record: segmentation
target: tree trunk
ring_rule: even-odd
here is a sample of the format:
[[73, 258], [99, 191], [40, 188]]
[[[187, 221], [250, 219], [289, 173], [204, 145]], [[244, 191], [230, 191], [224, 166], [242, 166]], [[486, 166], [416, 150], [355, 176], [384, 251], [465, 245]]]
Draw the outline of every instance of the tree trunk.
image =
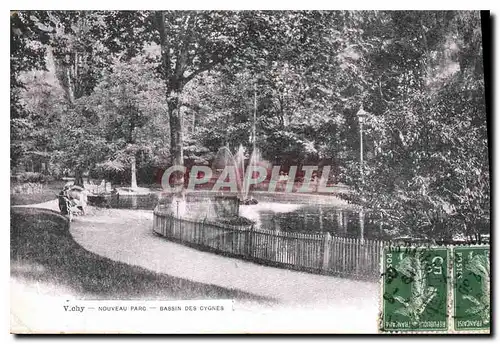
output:
[[136, 158], [134, 153], [131, 158], [131, 188], [135, 189], [136, 188], [137, 188], [136, 168]]
[[74, 185], [78, 185], [83, 187], [84, 183], [83, 182], [83, 171], [80, 169], [76, 169], [75, 174], [75, 176]]
[[[65, 97], [72, 108], [75, 102], [75, 95], [74, 74], [73, 64], [71, 60], [70, 54], [67, 54], [63, 57], [57, 58], [52, 55], [52, 56], [56, 70], [56, 76], [59, 82], [65, 93]], [[76, 51], [74, 55], [76, 58]]]
[[[171, 157], [171, 166], [184, 166], [183, 147], [183, 131], [182, 120], [179, 101], [179, 92], [172, 92], [167, 98], [170, 129], [171, 145], [170, 149]], [[180, 172], [174, 172], [172, 175], [174, 185], [180, 185], [184, 183], [184, 175]]]
[[[168, 34], [165, 24], [165, 13], [162, 11], [157, 11], [155, 14], [156, 23], [160, 38], [162, 69], [163, 77], [167, 85], [167, 92], [166, 96], [167, 100], [170, 129], [171, 144], [170, 151], [171, 156], [170, 161], [172, 166], [177, 165], [184, 166], [183, 149], [182, 120], [181, 116], [179, 98], [181, 92], [184, 84], [182, 80], [184, 68], [183, 64], [185, 59], [186, 52], [179, 52], [173, 71], [171, 64], [171, 46], [169, 45]], [[184, 177], [182, 173], [174, 172], [172, 178], [175, 185], [182, 185], [184, 181]]]
[[[71, 109], [75, 109], [74, 81], [71, 73], [72, 71], [72, 66], [69, 62], [71, 56], [67, 55], [62, 58], [57, 58], [53, 57], [54, 64], [56, 68], [56, 76], [59, 82], [65, 93], [65, 97]], [[75, 177], [74, 184], [78, 185], [83, 187], [83, 169], [79, 165], [75, 167]]]

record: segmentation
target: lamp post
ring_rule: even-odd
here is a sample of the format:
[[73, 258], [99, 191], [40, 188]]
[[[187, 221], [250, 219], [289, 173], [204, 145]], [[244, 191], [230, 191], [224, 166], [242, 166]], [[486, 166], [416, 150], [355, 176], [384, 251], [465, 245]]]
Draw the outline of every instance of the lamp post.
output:
[[[363, 152], [363, 124], [368, 114], [365, 110], [364, 112], [362, 105], [356, 115], [358, 117], [360, 132], [360, 173], [361, 189], [361, 193], [363, 193], [364, 176], [364, 172], [363, 165], [364, 167]], [[362, 203], [361, 208], [359, 215], [359, 221], [360, 231], [361, 243], [364, 244], [364, 209]], [[363, 194], [362, 196], [362, 202], [363, 200]]]
[[356, 115], [358, 117], [360, 132], [360, 175], [361, 183], [362, 185], [364, 181], [363, 170], [363, 166], [364, 162], [363, 157], [363, 124], [368, 114], [367, 112], [363, 110], [362, 105]]
[[254, 79], [253, 100], [253, 113], [252, 132], [251, 136], [252, 140], [252, 151], [249, 155], [248, 165], [245, 174], [246, 178], [243, 178], [244, 182], [243, 184], [244, 194], [244, 198], [247, 199], [248, 197], [250, 185], [249, 183], [252, 176], [248, 171], [254, 172], [251, 168], [253, 162], [255, 167], [255, 157], [252, 161], [252, 156], [256, 157], [256, 128], [257, 106], [257, 85], [258, 79]]
[[254, 86], [254, 101], [253, 122], [252, 133], [253, 139], [252, 146], [253, 152], [255, 152], [256, 146], [256, 126], [257, 106], [257, 81], [255, 81]]

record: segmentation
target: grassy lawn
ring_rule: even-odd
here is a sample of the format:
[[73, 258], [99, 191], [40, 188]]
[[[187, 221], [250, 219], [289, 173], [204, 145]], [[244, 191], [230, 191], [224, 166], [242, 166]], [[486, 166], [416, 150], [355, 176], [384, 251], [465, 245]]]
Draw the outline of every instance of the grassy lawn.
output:
[[237, 290], [199, 283], [184, 279], [162, 274], [155, 273], [142, 268], [114, 261], [97, 255], [84, 249], [74, 241], [68, 230], [68, 223], [65, 218], [50, 210], [29, 208], [11, 208], [11, 250], [11, 276], [30, 283], [49, 283], [67, 289], [71, 289], [77, 297], [99, 299], [160, 299], [165, 300], [188, 299], [229, 299], [250, 300], [267, 303], [274, 303], [271, 300]]
[[65, 181], [56, 181], [45, 184], [41, 193], [33, 194], [11, 194], [10, 197], [11, 205], [21, 205], [34, 204], [41, 203], [56, 199], [56, 195], [62, 190], [65, 183]]

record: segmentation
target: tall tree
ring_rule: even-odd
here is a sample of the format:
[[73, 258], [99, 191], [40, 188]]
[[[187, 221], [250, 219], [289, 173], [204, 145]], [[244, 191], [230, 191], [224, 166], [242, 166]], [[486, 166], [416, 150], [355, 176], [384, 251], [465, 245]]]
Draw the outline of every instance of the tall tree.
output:
[[[489, 194], [486, 121], [484, 103], [484, 86], [482, 74], [479, 13], [441, 12], [392, 12], [381, 14], [387, 26], [381, 42], [365, 56], [368, 69], [364, 72], [372, 82], [366, 87], [365, 106], [372, 114], [369, 118], [364, 132], [366, 141], [373, 142], [370, 148], [371, 158], [365, 159], [364, 172], [364, 184], [355, 181], [362, 203], [384, 214], [384, 221], [401, 233], [449, 239], [458, 234], [477, 235], [481, 227], [488, 223]], [[358, 164], [350, 173], [354, 175], [359, 168]]]
[[[183, 144], [183, 130], [180, 106], [180, 96], [186, 84], [199, 74], [227, 61], [239, 52], [245, 39], [245, 32], [244, 23], [241, 16], [234, 12], [219, 12], [211, 11], [199, 12], [195, 11], [181, 12], [161, 12], [154, 13], [155, 27], [159, 35], [159, 44], [161, 48], [161, 73], [167, 85], [166, 96], [170, 126], [172, 165], [184, 165]], [[178, 174], [177, 183], [182, 183], [182, 175]]]
[[130, 166], [130, 180], [132, 188], [137, 188], [137, 158], [140, 153], [150, 154], [155, 150], [159, 150], [163, 142], [162, 138], [165, 134], [166, 127], [161, 125], [156, 119], [163, 116], [166, 106], [164, 98], [165, 89], [164, 84], [156, 75], [153, 64], [145, 62], [143, 58], [133, 58], [129, 62], [115, 61], [110, 71], [105, 73], [92, 94], [84, 99], [85, 108], [97, 117], [97, 125], [100, 129], [100, 136], [106, 140], [102, 144], [107, 147], [107, 151], [104, 162], [98, 165], [108, 169], [118, 171], [123, 170], [125, 165]]
[[43, 43], [47, 41], [48, 37], [43, 30], [36, 25], [37, 19], [32, 16], [30, 12], [12, 11], [10, 17], [11, 24], [10, 65], [10, 105], [11, 137], [11, 168], [16, 166], [20, 158], [33, 148], [28, 136], [34, 127], [29, 117], [29, 113], [20, 100], [20, 94], [24, 88], [24, 84], [22, 80], [22, 73], [36, 69], [41, 70], [45, 69], [45, 50]]
[[[116, 12], [107, 17], [109, 21], [128, 28], [117, 30], [111, 35], [111, 44], [123, 47], [128, 52], [132, 54], [137, 50], [137, 37], [142, 37], [144, 41], [152, 41], [160, 47], [160, 72], [166, 84], [166, 99], [168, 106], [168, 115], [170, 123], [171, 155], [171, 165], [184, 165], [183, 142], [183, 124], [180, 98], [186, 84], [200, 74], [222, 65], [242, 65], [250, 61], [254, 64], [266, 59], [273, 42], [286, 43], [275, 39], [274, 32], [279, 31], [286, 14], [279, 12], [270, 12], [202, 11], [157, 11], [136, 13]], [[179, 173], [174, 179], [181, 184], [183, 176]]]
[[[81, 107], [77, 106], [78, 99], [90, 94], [98, 81], [101, 74], [110, 63], [110, 51], [102, 44], [106, 30], [102, 13], [87, 11], [44, 11], [44, 16], [39, 18], [39, 24], [49, 29], [50, 38], [48, 42], [55, 65], [55, 73], [65, 94], [66, 101], [69, 107], [68, 113], [73, 115], [73, 121], [68, 122], [68, 132], [78, 133], [78, 138], [73, 141], [62, 139], [61, 142], [66, 142], [73, 147], [66, 147], [74, 151], [85, 151], [86, 145], [85, 140], [93, 136], [92, 129], [85, 126], [88, 122], [85, 118], [85, 113], [79, 112]], [[75, 172], [75, 183], [83, 185], [83, 171], [89, 168], [92, 163], [89, 159], [77, 158], [70, 166]], [[81, 145], [85, 146], [77, 149], [74, 145]]]

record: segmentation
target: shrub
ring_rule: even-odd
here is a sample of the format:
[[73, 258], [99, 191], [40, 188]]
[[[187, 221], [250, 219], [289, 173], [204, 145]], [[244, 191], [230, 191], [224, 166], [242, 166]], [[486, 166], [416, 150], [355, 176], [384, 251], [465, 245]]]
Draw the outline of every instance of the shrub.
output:
[[52, 181], [53, 181], [53, 177], [45, 175], [41, 173], [37, 172], [23, 172], [18, 174], [14, 177], [14, 178], [17, 183], [46, 183]]
[[35, 183], [30, 182], [26, 183], [16, 184], [11, 187], [11, 194], [26, 194], [24, 195], [38, 194], [43, 193], [44, 188], [43, 184], [39, 183]]

